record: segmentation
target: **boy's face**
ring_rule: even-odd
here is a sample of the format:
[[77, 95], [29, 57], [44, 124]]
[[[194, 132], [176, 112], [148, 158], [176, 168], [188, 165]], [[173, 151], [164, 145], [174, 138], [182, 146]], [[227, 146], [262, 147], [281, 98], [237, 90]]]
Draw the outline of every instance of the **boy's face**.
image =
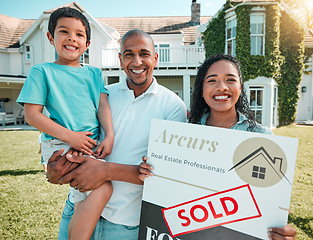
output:
[[90, 44], [90, 42], [86, 43], [87, 38], [85, 26], [83, 25], [81, 21], [75, 18], [65, 17], [58, 19], [54, 34], [54, 39], [49, 31], [47, 34], [49, 40], [51, 44], [55, 46], [58, 55], [58, 59], [55, 63], [62, 65], [66, 65], [70, 66], [79, 67], [80, 63], [79, 61], [80, 57], [86, 50]]

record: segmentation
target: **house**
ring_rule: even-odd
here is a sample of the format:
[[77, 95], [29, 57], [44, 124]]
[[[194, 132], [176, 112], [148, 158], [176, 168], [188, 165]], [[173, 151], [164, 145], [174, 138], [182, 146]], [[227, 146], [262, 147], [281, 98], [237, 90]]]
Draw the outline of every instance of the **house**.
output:
[[[63, 6], [71, 7], [83, 12], [91, 24], [91, 44], [89, 48], [85, 53], [81, 60], [82, 64], [89, 64], [103, 69], [103, 73], [105, 84], [111, 84], [119, 81], [125, 77], [118, 60], [119, 44], [120, 39], [128, 30], [135, 29], [141, 29], [149, 33], [155, 41], [156, 48], [159, 53], [159, 63], [153, 74], [157, 77], [159, 83], [174, 91], [183, 99], [188, 107], [190, 104], [190, 92], [199, 66], [205, 57], [204, 49], [200, 38], [196, 39], [197, 26], [208, 21], [210, 17], [200, 17], [200, 10], [199, 6], [196, 2], [192, 3], [194, 11], [193, 16], [181, 17], [144, 17], [122, 18], [93, 18], [78, 2], [73, 2]], [[57, 57], [53, 46], [51, 46], [46, 37], [49, 16], [56, 9], [52, 9], [43, 12], [39, 18], [34, 20], [26, 20], [0, 15], [0, 65], [0, 112], [13, 112], [13, 110], [20, 107], [15, 102], [30, 69], [33, 65], [45, 62], [53, 62]]]
[[[313, 120], [313, 91], [312, 58], [313, 32], [304, 25], [297, 18], [282, 1], [268, 0], [229, 0], [218, 13], [214, 15], [207, 25], [204, 34], [206, 50], [206, 54], [210, 55], [220, 51], [237, 57], [241, 63], [246, 90], [250, 105], [255, 114], [256, 119], [265, 126], [274, 127], [281, 125], [289, 124], [295, 121]], [[304, 48], [309, 51], [305, 52], [309, 60], [306, 64], [306, 69], [302, 72], [304, 63], [303, 58]]]
[[[52, 9], [44, 12], [37, 20], [26, 20], [0, 15], [0, 91], [0, 112], [13, 112], [17, 108], [22, 108], [16, 102], [17, 97], [29, 72], [30, 68], [36, 64], [55, 61], [57, 56], [54, 48], [47, 40], [48, 21], [50, 14], [56, 9]], [[101, 65], [102, 57], [98, 50], [104, 46], [109, 47], [117, 47], [120, 36], [118, 32], [110, 26], [103, 24], [95, 19], [77, 3], [73, 2], [65, 5], [76, 9], [83, 12], [89, 21], [92, 27], [92, 38], [94, 42], [82, 57], [81, 62], [87, 64], [91, 64], [100, 67]]]
[[[89, 64], [101, 68], [103, 73], [105, 84], [111, 84], [119, 81], [126, 76], [119, 64], [118, 57], [120, 38], [130, 29], [141, 29], [150, 34], [154, 40], [156, 49], [159, 54], [159, 62], [153, 73], [158, 82], [173, 91], [182, 98], [189, 110], [190, 105], [192, 88], [199, 65], [203, 62], [208, 51], [205, 50], [204, 41], [204, 35], [212, 20], [209, 16], [200, 16], [200, 4], [193, 0], [190, 5], [185, 7], [191, 7], [191, 16], [177, 17], [146, 17], [94, 18], [78, 2], [72, 2], [66, 5], [77, 9], [85, 15], [91, 24], [91, 44], [81, 59], [82, 64]], [[0, 15], [0, 112], [12, 113], [21, 108], [15, 102], [29, 71], [33, 65], [45, 62], [53, 62], [57, 58], [54, 48], [48, 41], [46, 35], [49, 16], [56, 9], [52, 9], [43, 12], [38, 19], [21, 19]], [[258, 121], [269, 127], [274, 127], [278, 125], [277, 118], [278, 100], [278, 85], [273, 77], [265, 76], [258, 76], [245, 83], [248, 90], [247, 94]], [[298, 110], [297, 120], [312, 120], [313, 94], [312, 61], [301, 82], [301, 91]], [[224, 17], [225, 25], [224, 33], [230, 33], [231, 37], [222, 42], [223, 46], [222, 52], [231, 53], [236, 45], [234, 33], [236, 29], [235, 22], [235, 9], [249, 2], [245, 2], [221, 11], [227, 11]], [[257, 17], [255, 21], [262, 21], [266, 12], [263, 5], [276, 4], [266, 1], [257, 3], [253, 9], [254, 13], [260, 12], [263, 17]], [[313, 33], [307, 30], [304, 44], [313, 47]], [[263, 55], [266, 37], [264, 34], [255, 36], [259, 41], [263, 41]], [[259, 23], [264, 27], [265, 23], [253, 22], [256, 27]], [[260, 47], [256, 41], [256, 47]], [[218, 14], [214, 18], [218, 18]]]

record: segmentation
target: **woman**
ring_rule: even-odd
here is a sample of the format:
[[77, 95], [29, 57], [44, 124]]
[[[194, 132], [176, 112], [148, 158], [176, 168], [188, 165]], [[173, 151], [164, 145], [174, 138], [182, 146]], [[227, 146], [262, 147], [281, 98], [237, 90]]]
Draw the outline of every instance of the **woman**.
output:
[[[195, 82], [190, 115], [189, 122], [192, 123], [216, 127], [228, 128], [261, 133], [272, 134], [271, 130], [259, 124], [254, 120], [254, 116], [249, 106], [245, 92], [241, 76], [240, 64], [236, 59], [231, 56], [222, 54], [218, 54], [207, 59], [200, 67]], [[269, 228], [269, 239], [286, 239], [290, 240], [295, 239], [296, 231], [289, 225], [282, 228]], [[147, 158], [143, 157], [144, 162], [141, 165], [139, 178], [143, 181], [145, 177], [152, 175], [150, 171], [154, 168], [146, 162]]]
[[244, 90], [244, 86], [241, 77], [241, 72], [239, 62], [231, 56], [222, 54], [218, 54], [206, 60], [201, 66], [198, 72], [194, 87], [194, 91], [192, 96], [193, 100], [191, 108], [191, 112], [189, 118], [189, 123], [196, 123], [204, 125], [248, 131], [262, 133], [272, 134], [271, 130], [260, 125], [254, 121], [254, 116], [249, 106], [247, 98]]

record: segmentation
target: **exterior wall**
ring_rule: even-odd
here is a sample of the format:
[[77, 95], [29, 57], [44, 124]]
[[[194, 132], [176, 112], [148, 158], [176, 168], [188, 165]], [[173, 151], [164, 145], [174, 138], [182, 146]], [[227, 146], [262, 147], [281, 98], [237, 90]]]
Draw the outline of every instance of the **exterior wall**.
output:
[[8, 55], [10, 55], [9, 59], [10, 65], [9, 69], [10, 73], [9, 74], [19, 75], [23, 75], [22, 62], [22, 54], [20, 52], [16, 51], [17, 52], [12, 52]]
[[19, 49], [11, 49], [13, 50], [4, 51], [0, 51], [0, 74], [7, 75], [22, 75], [22, 55], [19, 51]]
[[103, 46], [103, 42], [100, 40], [104, 38], [103, 37], [94, 27], [91, 27], [91, 43], [89, 47], [89, 56], [90, 56], [89, 60], [89, 64], [93, 66], [100, 67], [101, 67], [102, 63], [101, 65], [102, 58], [101, 60], [101, 50]]
[[156, 77], [157, 80], [160, 85], [164, 86], [174, 92], [181, 98], [183, 98], [183, 77], [181, 76], [175, 76], [171, 77], [167, 76], [162, 76], [164, 77], [158, 76], [160, 77]]
[[5, 51], [0, 51], [0, 73], [3, 74], [9, 74], [10, 70], [10, 61], [7, 60], [10, 59], [10, 54]]
[[35, 64], [42, 63], [42, 48], [43, 50], [42, 43], [42, 35], [40, 29], [36, 28], [37, 31], [34, 31], [24, 43], [24, 46], [26, 45], [29, 45], [31, 50], [31, 57], [30, 61], [26, 62], [25, 60], [26, 58], [25, 47], [24, 47], [23, 60], [23, 75], [26, 76], [29, 72], [31, 67], [35, 65]]
[[183, 33], [179, 34], [151, 34], [151, 36], [153, 39], [156, 45], [163, 44], [170, 44], [170, 47], [181, 47], [183, 44], [183, 37], [184, 37]]
[[119, 44], [116, 42], [112, 42], [109, 39], [104, 37], [103, 33], [102, 33], [97, 29], [95, 27], [91, 25], [91, 43], [89, 47], [90, 65], [98, 67], [101, 67], [102, 65], [102, 60], [103, 56], [102, 55], [102, 51], [103, 47], [118, 48], [119, 48]]

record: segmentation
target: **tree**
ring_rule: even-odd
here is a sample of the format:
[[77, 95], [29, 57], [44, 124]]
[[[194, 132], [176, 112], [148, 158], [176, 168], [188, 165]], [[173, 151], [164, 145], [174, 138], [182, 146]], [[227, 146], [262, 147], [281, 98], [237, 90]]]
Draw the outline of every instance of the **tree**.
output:
[[282, 2], [286, 4], [301, 21], [305, 24], [312, 30], [313, 30], [313, 13], [312, 15], [313, 7], [313, 1], [311, 0], [280, 0], [280, 2]]

